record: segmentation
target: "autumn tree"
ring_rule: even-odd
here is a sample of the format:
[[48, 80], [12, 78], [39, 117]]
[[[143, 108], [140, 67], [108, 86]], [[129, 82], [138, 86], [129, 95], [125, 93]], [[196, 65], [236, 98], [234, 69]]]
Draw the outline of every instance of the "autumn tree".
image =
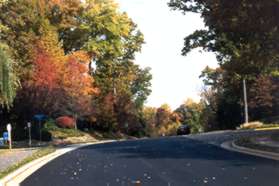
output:
[[144, 103], [150, 93], [150, 81], [152, 77], [149, 68], [142, 69], [133, 62], [136, 52], [139, 52], [143, 43], [143, 35], [138, 29], [136, 24], [124, 13], [120, 12], [117, 4], [112, 0], [89, 0], [85, 1], [73, 0], [69, 1], [57, 0], [28, 0], [24, 1], [10, 0], [0, 4], [0, 38], [10, 46], [12, 56], [16, 62], [16, 66], [22, 86], [16, 98], [16, 105], [11, 112], [21, 122], [28, 120], [36, 113], [43, 113], [53, 117], [64, 115], [70, 115], [76, 118], [86, 118], [88, 122], [101, 129], [132, 133], [135, 134], [143, 130], [142, 111]]
[[89, 73], [89, 67], [90, 59], [86, 52], [82, 51], [74, 52], [68, 55], [63, 67], [63, 70], [61, 76], [61, 83], [60, 85], [65, 93], [65, 97], [59, 99], [63, 100], [61, 105], [59, 106], [61, 110], [60, 113], [63, 112], [66, 114], [74, 116], [76, 119], [80, 116], [87, 116], [92, 114], [92, 96], [96, 94], [98, 91], [94, 85], [94, 81], [92, 77]]
[[157, 108], [153, 107], [144, 107], [143, 112], [143, 118], [145, 126], [145, 131], [146, 135], [147, 135], [152, 137], [157, 135], [156, 126], [156, 114]]
[[156, 136], [163, 136], [167, 135], [171, 136], [172, 135], [176, 135], [177, 129], [181, 124], [179, 121], [179, 116], [171, 110], [170, 106], [168, 104], [164, 104], [157, 108], [155, 118], [155, 132]]
[[[201, 14], [207, 29], [198, 30], [185, 38], [185, 44], [181, 54], [186, 55], [193, 49], [199, 48], [215, 53], [221, 67], [215, 71], [219, 71], [219, 84], [212, 89], [217, 90], [218, 104], [217, 119], [220, 124], [224, 124], [223, 128], [233, 128], [243, 122], [243, 111], [242, 107], [243, 103], [242, 91], [242, 87], [241, 83], [243, 79], [247, 80], [248, 91], [252, 90], [258, 80], [258, 76], [271, 76], [278, 80], [278, 45], [279, 35], [277, 30], [278, 20], [278, 16], [276, 12], [279, 8], [279, 4], [276, 0], [272, 0], [267, 2], [254, 0], [248, 2], [244, 0], [230, 1], [185, 0], [171, 0], [168, 5], [173, 9], [179, 10], [185, 13], [192, 12]], [[266, 95], [266, 102], [269, 99], [266, 91], [260, 90], [262, 95]], [[207, 79], [212, 81], [214, 77], [210, 75], [208, 70]], [[261, 110], [260, 102], [257, 110]], [[248, 92], [248, 95], [253, 95], [253, 92]], [[254, 114], [252, 113], [252, 120]], [[275, 95], [270, 92], [269, 94]]]

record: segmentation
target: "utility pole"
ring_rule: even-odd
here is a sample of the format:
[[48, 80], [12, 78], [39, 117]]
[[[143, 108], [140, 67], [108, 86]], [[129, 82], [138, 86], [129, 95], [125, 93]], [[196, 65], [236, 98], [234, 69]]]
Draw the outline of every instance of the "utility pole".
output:
[[247, 95], [246, 85], [246, 81], [247, 80], [243, 79], [243, 85], [244, 99], [245, 114], [245, 123], [248, 123], [249, 122], [248, 115], [248, 110]]

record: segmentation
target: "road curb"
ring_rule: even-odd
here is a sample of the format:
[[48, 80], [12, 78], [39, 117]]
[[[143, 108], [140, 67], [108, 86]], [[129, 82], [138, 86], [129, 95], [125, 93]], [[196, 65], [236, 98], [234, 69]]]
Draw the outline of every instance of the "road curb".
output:
[[235, 144], [235, 141], [228, 141], [221, 144], [221, 147], [227, 150], [234, 151], [238, 152], [255, 156], [260, 157], [261, 157], [273, 160], [279, 161], [279, 154], [277, 153], [268, 152], [260, 150], [253, 149], [241, 146]]
[[90, 143], [71, 145], [70, 145], [66, 147], [58, 149], [54, 152], [45, 156], [30, 162], [24, 165], [7, 176], [0, 180], [0, 186], [19, 186], [21, 182], [31, 175], [33, 173], [46, 164], [58, 157], [64, 154], [69, 152], [86, 146], [106, 143], [115, 142], [115, 140], [106, 140], [108, 141], [103, 141]]

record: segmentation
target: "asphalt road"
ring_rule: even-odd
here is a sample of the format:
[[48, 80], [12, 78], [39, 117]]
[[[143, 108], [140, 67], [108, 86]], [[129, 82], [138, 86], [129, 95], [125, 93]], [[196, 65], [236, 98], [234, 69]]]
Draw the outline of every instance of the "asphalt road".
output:
[[183, 137], [176, 137], [128, 141], [88, 146], [68, 153], [50, 162], [25, 180], [21, 185], [26, 186], [75, 186], [79, 185], [86, 186], [134, 186], [136, 181], [140, 181], [142, 186], [198, 186], [202, 185], [219, 186], [279, 186], [279, 162], [275, 161], [229, 151], [223, 149], [217, 146], [223, 141], [230, 139], [240, 135], [252, 135], [249, 133], [237, 133], [226, 132], [206, 135]]

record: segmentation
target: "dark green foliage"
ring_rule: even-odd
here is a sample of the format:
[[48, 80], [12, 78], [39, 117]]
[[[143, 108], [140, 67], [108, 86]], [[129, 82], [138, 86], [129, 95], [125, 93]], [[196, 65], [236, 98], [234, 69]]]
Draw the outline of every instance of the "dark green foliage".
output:
[[17, 88], [19, 87], [19, 83], [17, 77], [16, 73], [15, 75], [14, 63], [9, 55], [7, 46], [0, 43], [0, 105], [9, 107], [11, 106], [16, 95]]
[[210, 116], [211, 120], [215, 120], [218, 124], [213, 127], [215, 129], [233, 128], [243, 122], [243, 99], [242, 80], [247, 79], [248, 97], [251, 120], [274, 116], [278, 114], [278, 95], [276, 89], [278, 81], [279, 57], [279, 34], [278, 30], [279, 22], [279, 2], [276, 0], [263, 1], [255, 0], [248, 1], [244, 0], [237, 0], [233, 1], [225, 0], [220, 1], [210, 0], [170, 0], [169, 5], [172, 9], [181, 11], [184, 13], [191, 12], [200, 13], [206, 26], [205, 30], [198, 30], [185, 38], [185, 44], [181, 54], [186, 55], [192, 50], [198, 48], [215, 53], [219, 62], [220, 68], [214, 69], [206, 68], [201, 77], [202, 77], [205, 83], [205, 92], [209, 90], [214, 94], [210, 96], [214, 99], [207, 98], [206, 102], [207, 106], [212, 108], [207, 109], [207, 116]]

